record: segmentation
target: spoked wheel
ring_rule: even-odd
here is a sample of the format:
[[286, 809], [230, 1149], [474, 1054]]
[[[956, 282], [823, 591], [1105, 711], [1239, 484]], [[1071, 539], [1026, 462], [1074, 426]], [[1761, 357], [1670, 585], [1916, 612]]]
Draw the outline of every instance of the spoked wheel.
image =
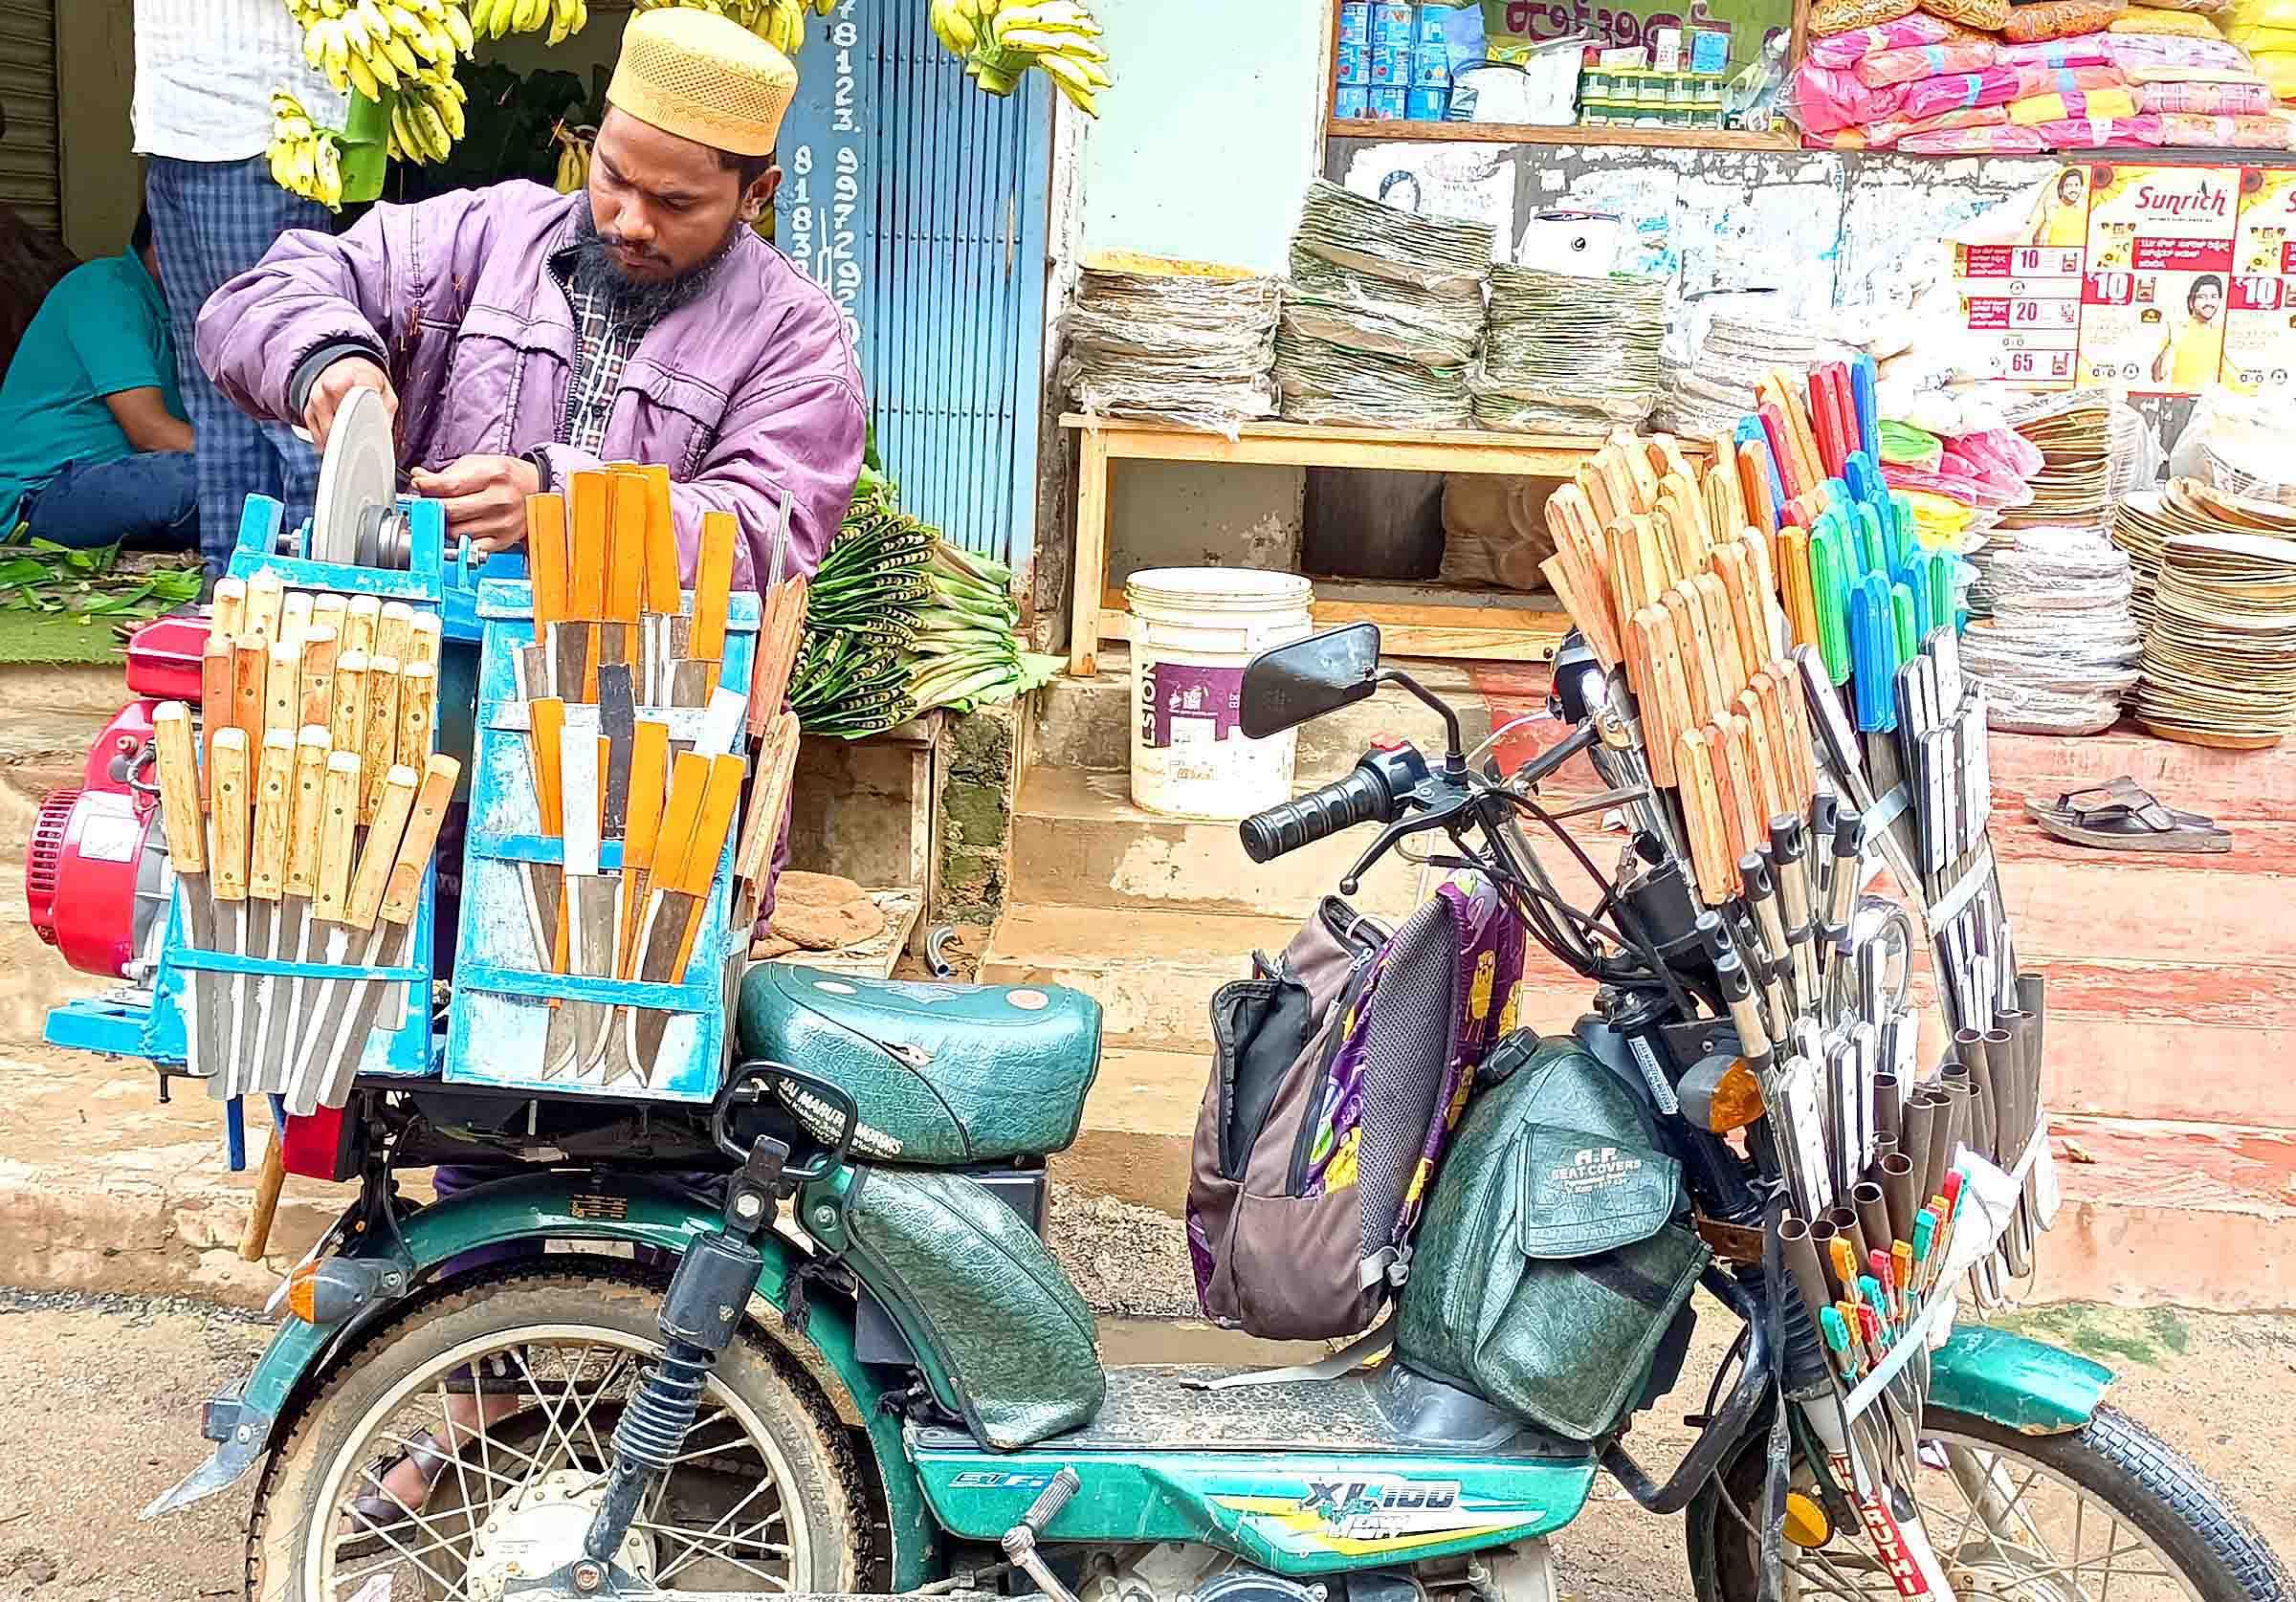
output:
[[[382, 1332], [346, 1360], [274, 1459], [257, 1500], [249, 1543], [249, 1593], [264, 1602], [492, 1602], [574, 1560], [603, 1493], [613, 1427], [642, 1370], [659, 1355], [659, 1285], [623, 1273], [534, 1269], [449, 1295]], [[645, 1503], [617, 1557], [626, 1569], [662, 1589], [691, 1591], [831, 1591], [856, 1589], [868, 1528], [852, 1462], [838, 1426], [768, 1345], [743, 1338], [720, 1358], [683, 1452]], [[429, 1496], [405, 1494], [408, 1452], [433, 1471]]]
[[[2108, 1407], [2077, 1432], [2027, 1437], [1975, 1416], [1932, 1407], [1926, 1416], [1916, 1496], [1922, 1523], [1958, 1598], [2008, 1602], [2285, 1602], [2290, 1591], [2285, 1570], [2246, 1522], [2193, 1466], [2140, 1425]], [[1689, 1557], [1700, 1602], [1755, 1602], [1759, 1564], [1752, 1516], [1761, 1498], [1764, 1457], [1757, 1440], [1698, 1496], [1688, 1512]], [[1881, 1602], [1899, 1593], [1860, 1530], [1845, 1528], [1813, 1550], [1785, 1544], [1787, 1596], [1847, 1602]]]

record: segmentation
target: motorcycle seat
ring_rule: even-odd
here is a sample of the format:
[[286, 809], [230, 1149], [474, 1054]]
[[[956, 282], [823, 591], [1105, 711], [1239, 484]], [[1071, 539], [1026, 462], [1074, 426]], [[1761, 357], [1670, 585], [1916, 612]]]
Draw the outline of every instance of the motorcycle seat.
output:
[[1048, 1155], [1073, 1143], [1098, 1063], [1102, 1013], [1096, 1000], [1060, 986], [1018, 987], [876, 980], [780, 962], [753, 964], [741, 982], [736, 1037], [741, 1058], [774, 1061], [833, 1082], [854, 1097], [864, 1128], [884, 1138], [869, 1154], [879, 1163], [948, 1167]]

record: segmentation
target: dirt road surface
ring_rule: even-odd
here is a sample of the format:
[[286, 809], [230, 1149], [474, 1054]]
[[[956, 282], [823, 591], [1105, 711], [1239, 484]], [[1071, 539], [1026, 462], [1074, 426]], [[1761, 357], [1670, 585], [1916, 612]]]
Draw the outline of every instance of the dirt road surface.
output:
[[[244, 1372], [264, 1343], [263, 1324], [188, 1300], [0, 1293], [0, 1599], [44, 1602], [185, 1602], [239, 1595], [248, 1489], [238, 1489], [160, 1523], [138, 1524], [137, 1512], [206, 1456], [195, 1430], [199, 1401]], [[2296, 1556], [2296, 1509], [2285, 1501], [2288, 1462], [2296, 1461], [2296, 1318], [2229, 1317], [2063, 1307], [2026, 1317], [2027, 1330], [2092, 1353], [2123, 1373], [2114, 1400], [2180, 1448], [2233, 1495], [2284, 1558]], [[1689, 1602], [1677, 1523], [1645, 1516], [1606, 1481], [1599, 1481], [1595, 1505], [1556, 1542], [1567, 1602]], [[1650, 1468], [1667, 1467], [1684, 1432], [1672, 1426], [1695, 1399], [1679, 1395], [1636, 1432], [1635, 1449]], [[1706, 1319], [1689, 1373], [1710, 1372], [1724, 1330], [1720, 1319]], [[1136, 1355], [1143, 1342], [1136, 1325], [1123, 1343]]]

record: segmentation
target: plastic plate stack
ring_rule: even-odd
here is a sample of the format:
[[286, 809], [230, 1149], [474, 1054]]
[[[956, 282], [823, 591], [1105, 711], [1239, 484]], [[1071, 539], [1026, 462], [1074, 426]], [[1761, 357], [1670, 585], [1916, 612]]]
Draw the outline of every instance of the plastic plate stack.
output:
[[2135, 701], [2136, 716], [2145, 727], [2165, 738], [2224, 749], [2261, 749], [2278, 744], [2296, 725], [2296, 509], [2233, 497], [2192, 480], [2177, 480], [2164, 499], [2170, 518], [2180, 527], [2164, 540]]
[[1601, 435], [1617, 425], [1638, 426], [1647, 417], [1659, 395], [1661, 343], [1665, 334], [1664, 280], [1630, 275], [1575, 276], [1501, 264], [1493, 269], [1484, 361], [1473, 388], [1475, 419], [1483, 428]]
[[1291, 254], [1292, 274], [1275, 345], [1275, 375], [1286, 419], [1301, 422], [1412, 428], [1461, 428], [1470, 422], [1469, 372], [1484, 326], [1483, 282], [1490, 271], [1495, 236], [1489, 224], [1423, 215], [1379, 203], [1320, 180], [1308, 189]]
[[1848, 358], [1848, 348], [1813, 337], [1804, 326], [1759, 317], [1718, 313], [1711, 317], [1694, 358], [1687, 363], [1664, 362], [1660, 368], [1663, 393], [1657, 421], [1676, 433], [1704, 437], [1732, 431], [1741, 418], [1758, 411], [1755, 384], [1777, 367], [1800, 375], [1827, 362]]
[[1080, 273], [1076, 296], [1063, 321], [1068, 344], [1060, 371], [1061, 382], [1084, 411], [1158, 419], [1224, 433], [1233, 439], [1244, 421], [1274, 415], [1277, 401], [1269, 371], [1281, 297], [1279, 281], [1217, 265], [1105, 252], [1089, 259]]

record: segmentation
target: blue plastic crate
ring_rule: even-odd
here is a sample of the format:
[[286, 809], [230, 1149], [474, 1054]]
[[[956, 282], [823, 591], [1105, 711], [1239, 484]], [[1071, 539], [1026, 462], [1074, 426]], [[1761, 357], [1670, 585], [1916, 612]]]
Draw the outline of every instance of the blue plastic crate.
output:
[[[747, 931], [731, 927], [732, 852], [739, 827], [729, 832], [686, 974], [673, 984], [544, 973], [525, 909], [521, 865], [563, 862], [563, 842], [541, 834], [515, 667], [515, 651], [535, 642], [529, 585], [522, 580], [488, 579], [480, 584], [477, 610], [484, 628], [479, 663], [475, 748], [445, 1076], [448, 1081], [609, 1097], [705, 1102], [716, 1096], [729, 1054], [729, 991], [747, 950]], [[625, 1074], [609, 1086], [592, 1079], [541, 1076], [552, 1000], [661, 1009], [673, 1015], [644, 1083]], [[755, 594], [735, 594], [729, 614], [720, 683], [746, 693], [762, 611]], [[673, 740], [684, 736], [700, 713], [640, 708], [638, 715], [669, 719]], [[619, 870], [622, 846], [609, 841], [601, 846], [601, 870]]]

